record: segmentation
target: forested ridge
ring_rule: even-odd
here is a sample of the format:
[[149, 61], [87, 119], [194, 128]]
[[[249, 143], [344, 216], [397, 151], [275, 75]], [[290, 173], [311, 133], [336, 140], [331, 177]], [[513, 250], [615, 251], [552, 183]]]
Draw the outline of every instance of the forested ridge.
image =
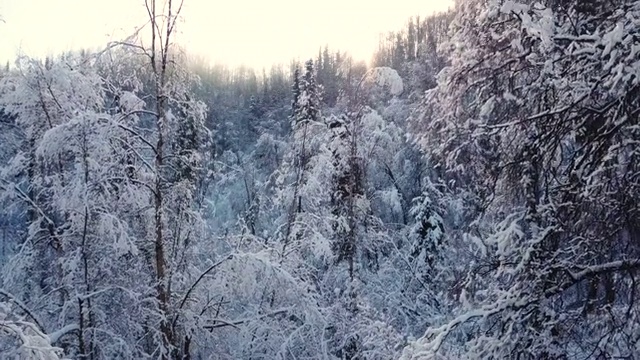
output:
[[174, 41], [180, 24], [181, 2], [148, 0], [149, 23], [127, 39], [106, 44], [102, 50], [70, 52], [41, 60], [22, 56], [0, 73], [0, 359], [481, 359], [640, 359], [639, 276], [640, 264], [640, 0], [566, 0], [458, 0], [449, 12], [408, 19], [405, 28], [382, 36], [371, 65], [355, 60], [346, 52], [323, 46], [307, 60], [260, 70], [209, 64], [207, 60], [193, 57]]

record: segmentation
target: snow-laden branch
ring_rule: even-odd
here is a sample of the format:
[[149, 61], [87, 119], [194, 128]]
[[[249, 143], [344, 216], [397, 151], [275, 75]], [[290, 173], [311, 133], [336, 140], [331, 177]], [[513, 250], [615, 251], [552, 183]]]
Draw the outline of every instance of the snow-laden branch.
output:
[[570, 272], [570, 275], [575, 283], [589, 277], [591, 277], [600, 274], [625, 270], [632, 270], [640, 268], [640, 259], [635, 259], [633, 260], [620, 260], [598, 265], [580, 267], [583, 269], [578, 272]]
[[476, 309], [470, 311], [457, 317], [448, 323], [436, 329], [428, 330], [426, 336], [435, 335], [435, 337], [429, 347], [432, 351], [437, 352], [449, 334], [460, 325], [472, 319], [481, 317], [486, 318], [499, 313], [508, 309], [519, 309], [527, 306], [534, 301], [524, 301], [523, 299], [509, 298], [508, 297], [499, 302]]
[[[457, 327], [475, 318], [487, 318], [507, 310], [518, 310], [528, 307], [545, 299], [548, 299], [561, 293], [577, 283], [600, 274], [619, 271], [626, 271], [640, 269], [640, 259], [624, 260], [614, 261], [598, 265], [588, 266], [576, 266], [582, 271], [574, 272], [568, 271], [571, 280], [549, 289], [538, 297], [518, 298], [511, 296], [507, 296], [493, 303], [480, 308], [471, 310], [457, 317], [446, 324], [436, 328], [428, 330], [423, 339], [428, 344], [425, 348], [434, 353], [437, 353], [449, 334]], [[413, 357], [420, 354], [410, 354]]]
[[9, 299], [13, 303], [21, 309], [34, 323], [38, 327], [39, 331], [44, 332], [44, 328], [38, 318], [33, 313], [25, 304], [10, 293], [0, 288], [0, 295], [1, 295]]
[[[47, 216], [41, 208], [32, 200], [30, 196], [23, 191], [20, 187], [15, 184], [10, 183], [11, 187], [15, 190], [19, 198], [26, 202], [30, 206], [37, 212], [42, 216], [49, 226], [55, 227], [55, 222], [51, 218]], [[5, 186], [1, 189], [6, 190], [9, 189]]]
[[17, 338], [21, 343], [17, 349], [12, 349], [3, 347], [3, 358], [30, 359], [53, 360], [59, 360], [62, 353], [62, 349], [52, 346], [49, 336], [38, 329], [33, 323], [22, 321], [8, 321], [0, 319], [0, 335], [5, 336], [9, 335]]
[[76, 324], [69, 324], [51, 333], [47, 334], [47, 336], [51, 344], [55, 344], [57, 342], [64, 336], [69, 333], [76, 331], [80, 329], [78, 325]]

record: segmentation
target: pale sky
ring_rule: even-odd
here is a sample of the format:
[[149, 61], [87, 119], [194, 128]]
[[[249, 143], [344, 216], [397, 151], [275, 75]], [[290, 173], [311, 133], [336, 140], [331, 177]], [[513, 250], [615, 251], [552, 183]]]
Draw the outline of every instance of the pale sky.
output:
[[[213, 62], [235, 65], [243, 64], [259, 68], [276, 63], [287, 63], [293, 58], [306, 59], [317, 54], [319, 46], [326, 44], [333, 50], [349, 51], [357, 60], [369, 61], [377, 46], [379, 34], [401, 29], [410, 16], [425, 15], [445, 10], [453, 4], [451, 0], [329, 0], [304, 1], [287, 0], [185, 0], [182, 22], [179, 26], [179, 42], [183, 43], [189, 52], [209, 58]], [[143, 0], [0, 0], [0, 17], [6, 21], [0, 24], [0, 60], [2, 64], [8, 60], [12, 61], [18, 52], [39, 57], [81, 47], [97, 48], [112, 40], [122, 39], [147, 20]]]

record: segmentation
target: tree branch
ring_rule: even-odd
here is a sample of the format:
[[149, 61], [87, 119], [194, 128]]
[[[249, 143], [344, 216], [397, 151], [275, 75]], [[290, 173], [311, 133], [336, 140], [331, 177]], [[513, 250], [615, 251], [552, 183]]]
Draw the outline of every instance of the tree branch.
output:
[[38, 328], [41, 332], [45, 333], [45, 330], [41, 323], [36, 316], [32, 313], [28, 307], [14, 296], [8, 292], [2, 289], [0, 289], [0, 295], [1, 295], [7, 298], [17, 306], [23, 311], [24, 311], [27, 316], [32, 319], [34, 323]]
[[[187, 291], [181, 301], [178, 310], [182, 309], [193, 291], [199, 283], [205, 276], [223, 263], [233, 258], [234, 254], [229, 254], [216, 263], [212, 265], [203, 272], [201, 274], [191, 286]], [[171, 327], [175, 328], [177, 321], [179, 317], [179, 314], [176, 314], [176, 316]]]

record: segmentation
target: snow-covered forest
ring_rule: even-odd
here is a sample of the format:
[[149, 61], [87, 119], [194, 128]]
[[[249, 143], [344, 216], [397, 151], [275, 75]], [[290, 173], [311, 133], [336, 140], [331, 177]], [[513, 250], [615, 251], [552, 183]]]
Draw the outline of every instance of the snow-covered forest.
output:
[[211, 66], [174, 42], [181, 21], [179, 0], [147, 1], [149, 24], [125, 39], [105, 44], [100, 51], [76, 51], [42, 59], [20, 57], [0, 72], [0, 359], [447, 359], [640, 359], [640, 176], [640, 0], [458, 0], [449, 12], [407, 19], [406, 26], [382, 38], [370, 64], [356, 61], [346, 52], [323, 47], [308, 60], [261, 71], [245, 67]]

